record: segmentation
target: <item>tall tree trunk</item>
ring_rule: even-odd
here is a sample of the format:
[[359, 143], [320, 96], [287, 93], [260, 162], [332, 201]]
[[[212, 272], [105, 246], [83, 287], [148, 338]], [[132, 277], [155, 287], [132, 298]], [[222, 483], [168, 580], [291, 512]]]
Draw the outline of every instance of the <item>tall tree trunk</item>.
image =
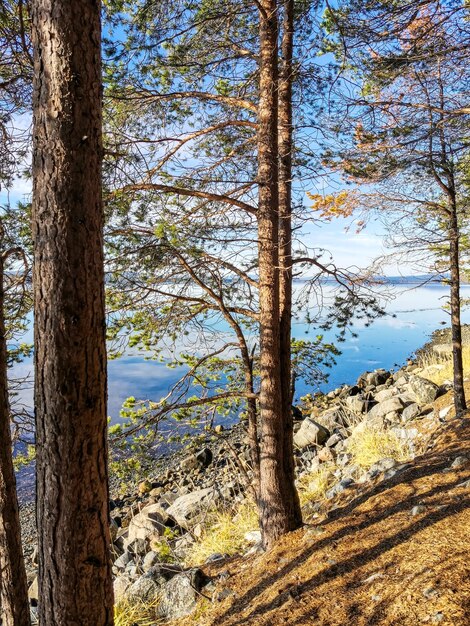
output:
[[113, 591], [109, 549], [106, 387], [106, 369], [101, 182], [102, 143], [101, 125], [100, 2], [95, 0], [60, 1], [56, 0], [34, 0], [32, 10], [35, 74], [34, 94], [33, 211], [35, 330], [35, 396], [37, 451], [37, 505], [39, 564], [39, 617], [41, 626], [108, 626], [113, 624]]
[[[260, 493], [260, 451], [258, 437], [258, 413], [255, 398], [249, 397], [247, 401], [248, 437], [251, 463], [253, 475], [252, 484], [252, 488], [256, 502], [259, 503]], [[243, 347], [242, 352], [242, 357], [244, 362], [245, 378], [245, 390], [250, 394], [254, 394], [254, 385], [252, 365], [251, 359], [247, 351]]]
[[[278, 97], [279, 117], [278, 121], [279, 131], [278, 143], [279, 147], [279, 237], [280, 289], [280, 355], [282, 398], [282, 406], [284, 421], [284, 461], [287, 480], [294, 485], [295, 471], [293, 451], [293, 417], [292, 413], [293, 391], [291, 367], [291, 331], [292, 309], [292, 164], [293, 139], [292, 106], [293, 64], [294, 9], [294, 0], [283, 0], [283, 10], [281, 52], [281, 62]], [[292, 505], [299, 527], [302, 523], [300, 501], [294, 488]]]
[[16, 487], [12, 458], [12, 447], [7, 376], [7, 349], [5, 335], [4, 300], [4, 256], [0, 253], [0, 623], [6, 626], [30, 626], [30, 616], [26, 575], [24, 564]]
[[261, 383], [259, 400], [261, 424], [260, 467], [260, 519], [264, 547], [269, 550], [277, 538], [299, 526], [294, 501], [295, 486], [286, 469], [284, 454], [284, 433], [285, 423], [282, 402], [282, 392], [280, 358], [279, 258], [278, 145], [278, 101], [277, 94], [278, 72], [278, 50], [277, 41], [278, 33], [277, 4], [275, 0], [260, 0], [260, 89], [258, 119], [258, 171], [259, 193], [258, 220], [260, 324], [260, 357]]
[[459, 416], [466, 410], [466, 403], [463, 376], [462, 341], [461, 326], [460, 280], [459, 257], [459, 229], [457, 207], [455, 197], [451, 197], [451, 220], [449, 232], [450, 256], [450, 300], [453, 367], [454, 397], [454, 404], [456, 415]]

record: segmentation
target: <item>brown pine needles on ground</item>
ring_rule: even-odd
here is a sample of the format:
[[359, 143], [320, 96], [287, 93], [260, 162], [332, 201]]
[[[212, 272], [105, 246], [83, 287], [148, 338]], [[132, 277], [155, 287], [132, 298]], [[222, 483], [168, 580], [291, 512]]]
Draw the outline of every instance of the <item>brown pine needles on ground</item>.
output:
[[[469, 416], [461, 420], [453, 419], [435, 434], [428, 451], [413, 461], [410, 466], [390, 480], [376, 483], [345, 495], [337, 503], [338, 507], [316, 523], [285, 537], [271, 553], [245, 559], [239, 559], [205, 568], [212, 575], [224, 570], [231, 575], [223, 584], [235, 594], [200, 611], [197, 617], [179, 621], [177, 626], [374, 626], [411, 626], [440, 623], [444, 626], [468, 626], [470, 622], [470, 487], [461, 485], [470, 479], [470, 420]], [[458, 468], [449, 468], [458, 456], [466, 456], [468, 461]]]

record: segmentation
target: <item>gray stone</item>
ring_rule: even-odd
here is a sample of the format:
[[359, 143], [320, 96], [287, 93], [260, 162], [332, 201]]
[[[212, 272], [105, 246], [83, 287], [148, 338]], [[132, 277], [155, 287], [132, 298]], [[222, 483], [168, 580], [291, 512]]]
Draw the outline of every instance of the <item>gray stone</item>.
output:
[[246, 533], [245, 532], [244, 539], [249, 543], [256, 543], [260, 541], [261, 541], [261, 531], [257, 530], [253, 530]]
[[312, 416], [310, 419], [321, 425], [329, 431], [332, 432], [337, 426], [342, 424], [342, 411], [336, 407], [334, 407], [323, 411], [319, 416]]
[[343, 467], [347, 465], [352, 459], [352, 455], [349, 453], [343, 453], [337, 456], [337, 465]]
[[325, 493], [325, 498], [329, 500], [330, 499], [334, 498], [341, 490], [341, 488], [338, 492], [338, 485], [334, 485], [334, 486], [328, 489]]
[[213, 457], [212, 451], [208, 447], [196, 453], [195, 457], [198, 464], [200, 468], [206, 469], [212, 463]]
[[159, 563], [152, 566], [144, 575], [144, 577], [153, 580], [157, 585], [161, 586], [178, 574], [179, 574], [183, 571], [181, 566], [177, 564]]
[[113, 585], [114, 591], [114, 598], [116, 602], [118, 602], [123, 599], [124, 599], [126, 595], [126, 591], [131, 587], [132, 581], [126, 576], [119, 576], [114, 579]]
[[160, 589], [160, 601], [157, 611], [159, 616], [169, 620], [176, 620], [191, 614], [196, 607], [197, 600], [204, 583], [204, 576], [199, 568], [182, 573], [175, 576]]
[[402, 373], [396, 378], [395, 385], [397, 388], [401, 389], [406, 387], [408, 383], [408, 375], [403, 375], [403, 373]]
[[359, 395], [350, 396], [346, 397], [344, 401], [346, 406], [350, 411], [356, 415], [361, 415], [365, 412], [367, 405], [366, 401]]
[[128, 528], [122, 529], [124, 528], [120, 528], [118, 532], [117, 536], [113, 544], [113, 546], [117, 551], [122, 552], [125, 550], [125, 547], [128, 542]]
[[337, 433], [332, 434], [324, 444], [328, 447], [333, 447], [337, 445], [341, 440], [341, 436]]
[[213, 597], [213, 601], [218, 602], [220, 602], [228, 598], [232, 597], [236, 597], [236, 593], [230, 588], [226, 588], [220, 591], [216, 591]]
[[126, 546], [126, 550], [133, 555], [137, 555], [142, 556], [146, 554], [148, 546], [147, 545], [147, 540], [138, 538], [132, 541], [128, 542]]
[[145, 556], [142, 563], [142, 569], [145, 573], [149, 571], [154, 566], [159, 563], [160, 558], [158, 554], [153, 551], [149, 551]]
[[215, 562], [217, 562], [223, 560], [227, 557], [227, 555], [220, 553], [213, 553], [205, 560], [205, 564], [209, 564]]
[[320, 445], [324, 444], [330, 435], [329, 431], [319, 423], [307, 417], [302, 423], [301, 427], [294, 437], [294, 443], [298, 448], [303, 448], [307, 446], [316, 444]]
[[379, 369], [372, 372], [367, 372], [363, 374], [358, 378], [357, 385], [363, 387], [369, 386], [376, 387], [383, 384], [387, 381], [390, 376], [390, 372], [383, 369]]
[[393, 469], [386, 470], [383, 475], [383, 479], [385, 480], [389, 480], [396, 476], [399, 472], [400, 471], [396, 468], [391, 468]]
[[431, 618], [432, 623], [441, 623], [445, 618], [444, 614], [442, 612], [438, 611], [439, 612], [434, 613]]
[[410, 512], [412, 516], [416, 516], [421, 514], [425, 512], [426, 511], [426, 507], [424, 505], [418, 504], [413, 507]]
[[128, 542], [131, 543], [138, 539], [146, 540], [156, 535], [158, 536], [163, 534], [167, 518], [159, 504], [153, 504], [143, 508], [140, 512], [131, 519], [128, 530]]
[[202, 511], [208, 509], [211, 504], [213, 504], [217, 497], [216, 493], [213, 488], [204, 488], [178, 497], [167, 510], [167, 514], [177, 522], [181, 526], [186, 529], [191, 522], [196, 522], [198, 517]]
[[120, 570], [124, 570], [126, 566], [127, 566], [129, 562], [133, 561], [133, 556], [130, 552], [126, 551], [114, 561], [113, 567], [117, 569], [118, 571]]
[[391, 458], [385, 458], [378, 461], [376, 465], [379, 467], [380, 471], [385, 471], [389, 470], [393, 468], [397, 465], [397, 461], [395, 459]]
[[413, 403], [405, 407], [402, 413], [402, 420], [406, 422], [411, 420], [415, 418], [419, 415], [420, 415], [420, 408], [418, 404], [417, 403]]
[[439, 418], [443, 420], [447, 417], [448, 414], [451, 410], [453, 408], [451, 404], [450, 406], [444, 408], [439, 411]]
[[367, 419], [384, 418], [388, 414], [396, 411], [397, 413], [403, 411], [403, 402], [400, 398], [396, 397], [392, 397], [377, 404], [371, 408], [367, 415]]
[[374, 396], [375, 401], [379, 403], [387, 400], [395, 396], [397, 391], [393, 388], [386, 388], [376, 393]]
[[38, 586], [38, 577], [36, 576], [30, 586], [28, 590], [28, 595], [30, 602], [33, 601], [37, 602], [38, 600], [39, 591]]
[[141, 576], [125, 590], [125, 596], [134, 601], [140, 601], [144, 602], [153, 600], [159, 591], [160, 587], [158, 583], [146, 574]]
[[314, 450], [307, 450], [303, 452], [300, 458], [305, 462], [308, 462], [313, 460], [316, 456], [316, 451]]
[[251, 546], [243, 555], [244, 557], [248, 557], [254, 555], [263, 553], [264, 551], [263, 545], [261, 540]]
[[196, 469], [199, 465], [195, 455], [193, 454], [192, 454], [182, 459], [180, 465], [181, 469], [185, 472], [191, 472], [191, 471]]
[[355, 482], [353, 478], [349, 477], [344, 477], [338, 484], [338, 492], [342, 491], [354, 485]]
[[124, 571], [124, 575], [125, 573], [131, 580], [135, 581], [142, 573], [141, 569], [132, 561], [126, 567]]
[[410, 390], [413, 394], [415, 399], [418, 404], [423, 405], [431, 403], [435, 400], [439, 392], [439, 387], [430, 381], [418, 376], [411, 376], [408, 383]]
[[453, 469], [457, 469], [462, 467], [468, 464], [469, 460], [467, 456], [459, 456], [454, 459], [454, 460], [450, 466]]

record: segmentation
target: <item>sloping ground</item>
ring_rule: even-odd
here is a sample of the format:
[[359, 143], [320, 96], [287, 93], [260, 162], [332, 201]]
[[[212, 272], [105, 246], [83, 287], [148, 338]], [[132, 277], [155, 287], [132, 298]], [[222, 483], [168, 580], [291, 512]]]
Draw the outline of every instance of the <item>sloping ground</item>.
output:
[[[228, 595], [224, 600], [211, 604], [203, 599], [196, 615], [177, 622], [178, 626], [348, 626], [383, 625], [409, 626], [438, 623], [447, 626], [468, 626], [470, 622], [470, 483], [461, 485], [470, 479], [470, 420], [468, 416], [461, 420], [453, 419], [441, 430], [437, 432], [429, 450], [391, 480], [379, 482], [350, 501], [338, 501], [338, 507], [316, 523], [285, 537], [271, 553], [233, 561], [206, 569], [211, 575], [222, 574], [217, 590]], [[458, 456], [462, 458], [451, 468]]]

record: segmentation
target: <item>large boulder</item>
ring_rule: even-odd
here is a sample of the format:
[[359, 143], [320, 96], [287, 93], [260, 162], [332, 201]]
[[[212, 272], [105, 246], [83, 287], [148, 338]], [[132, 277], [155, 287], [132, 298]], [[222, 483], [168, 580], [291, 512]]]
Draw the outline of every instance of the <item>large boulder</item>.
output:
[[362, 415], [367, 409], [368, 404], [363, 397], [359, 394], [355, 395], [346, 397], [344, 401], [346, 406], [350, 411], [356, 415]]
[[124, 596], [135, 602], [135, 601], [144, 602], [152, 601], [160, 590], [159, 584], [146, 574], [142, 574], [137, 580], [124, 590]]
[[182, 618], [192, 613], [196, 607], [199, 596], [206, 579], [201, 570], [197, 569], [193, 569], [176, 575], [161, 588], [159, 605], [157, 610], [160, 617], [170, 621]]
[[409, 421], [414, 419], [420, 415], [421, 411], [418, 404], [416, 403], [410, 403], [403, 411], [402, 416], [402, 420], [405, 422]]
[[367, 415], [368, 420], [376, 418], [383, 418], [388, 414], [395, 413], [399, 413], [404, 409], [404, 404], [402, 400], [398, 397], [392, 397], [388, 399], [380, 402], [371, 408]]
[[375, 393], [374, 397], [375, 401], [379, 403], [388, 400], [392, 398], [397, 394], [397, 390], [396, 390], [392, 387], [388, 387], [390, 388], [383, 389]]
[[188, 472], [198, 469], [205, 469], [212, 463], [213, 457], [212, 451], [208, 448], [204, 448], [196, 453], [189, 456], [185, 458], [181, 461], [181, 469]]
[[322, 445], [326, 442], [330, 435], [330, 432], [324, 426], [310, 418], [306, 418], [303, 422], [299, 430], [294, 437], [294, 444], [299, 448], [303, 448], [313, 444]]
[[177, 522], [182, 528], [188, 528], [191, 524], [196, 522], [202, 511], [207, 510], [215, 502], [217, 495], [213, 487], [201, 489], [178, 497], [167, 510], [167, 514]]
[[387, 371], [383, 369], [379, 369], [372, 372], [365, 372], [358, 378], [357, 385], [363, 388], [371, 386], [376, 387], [383, 384], [390, 378], [391, 374]]
[[429, 380], [416, 376], [411, 376], [408, 382], [409, 389], [417, 403], [422, 406], [433, 402], [439, 394], [439, 387]]
[[182, 568], [176, 565], [166, 564], [161, 563], [150, 568], [147, 572], [142, 575], [134, 582], [124, 589], [123, 595], [133, 601], [143, 601], [141, 602], [151, 601], [158, 594], [159, 596], [161, 590], [172, 578], [181, 573]]
[[130, 521], [128, 529], [128, 544], [132, 544], [136, 540], [145, 540], [150, 539], [155, 536], [159, 536], [163, 534], [167, 517], [163, 512], [161, 506], [158, 504], [154, 504], [145, 507], [136, 515]]
[[324, 411], [318, 416], [313, 416], [309, 419], [319, 424], [331, 432], [336, 428], [340, 426], [344, 425], [345, 418], [343, 410], [337, 407], [333, 407]]

